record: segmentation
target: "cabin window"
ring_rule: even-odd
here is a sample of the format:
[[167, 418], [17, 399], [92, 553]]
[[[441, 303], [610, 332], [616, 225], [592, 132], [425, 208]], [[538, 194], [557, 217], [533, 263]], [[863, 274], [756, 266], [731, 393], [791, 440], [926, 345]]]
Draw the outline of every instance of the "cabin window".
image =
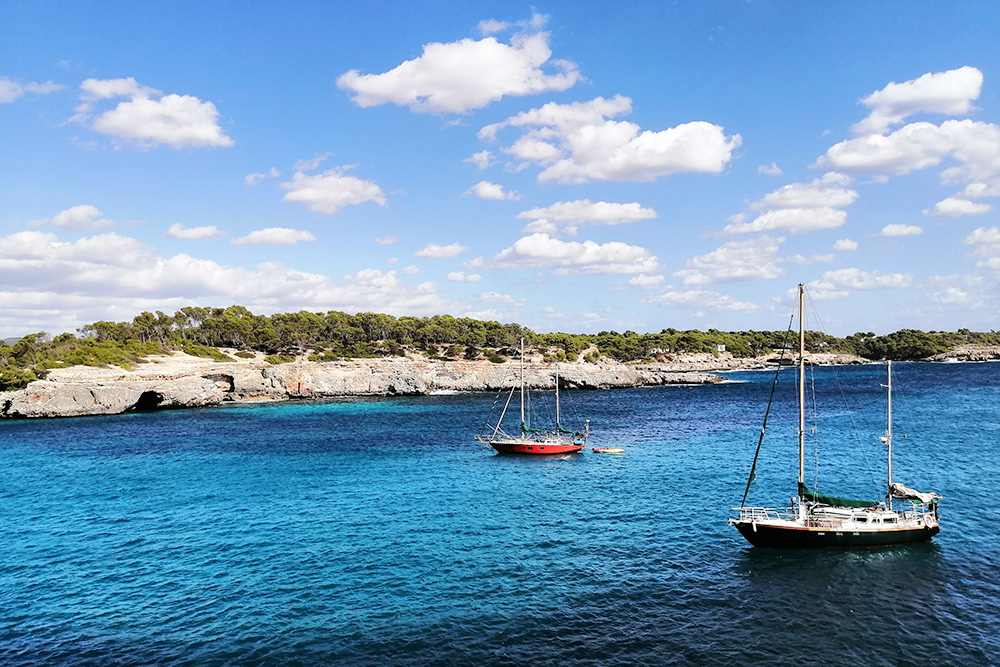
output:
[[896, 522], [896, 518], [894, 517], [888, 517], [884, 518], [884, 523], [894, 523]]
[[853, 518], [856, 523], [867, 523], [868, 521], [868, 517], [866, 516], [857, 516]]

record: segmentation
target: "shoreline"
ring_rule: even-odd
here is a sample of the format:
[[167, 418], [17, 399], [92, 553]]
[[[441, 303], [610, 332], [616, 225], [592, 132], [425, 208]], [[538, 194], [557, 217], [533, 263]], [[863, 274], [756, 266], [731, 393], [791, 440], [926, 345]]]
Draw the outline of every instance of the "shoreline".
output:
[[[52, 370], [46, 379], [32, 382], [23, 389], [0, 393], [0, 419], [69, 417], [210, 406], [227, 404], [363, 396], [406, 396], [497, 391], [516, 385], [519, 363], [511, 360], [498, 364], [483, 360], [434, 360], [421, 356], [394, 357], [317, 362], [299, 356], [294, 362], [275, 365], [265, 363], [263, 355], [220, 363], [176, 352], [151, 357], [134, 368], [76, 366]], [[730, 381], [717, 373], [774, 369], [773, 356], [740, 359], [724, 352], [668, 355], [653, 363], [626, 364], [602, 359], [596, 363], [582, 361], [545, 363], [538, 354], [526, 359], [525, 382], [530, 389], [553, 389], [557, 367], [561, 389], [608, 389], [652, 386], [718, 384]], [[955, 350], [928, 360], [982, 361], [1000, 358], [1000, 349]], [[847, 354], [815, 353], [807, 356], [807, 363], [821, 365], [875, 363]]]

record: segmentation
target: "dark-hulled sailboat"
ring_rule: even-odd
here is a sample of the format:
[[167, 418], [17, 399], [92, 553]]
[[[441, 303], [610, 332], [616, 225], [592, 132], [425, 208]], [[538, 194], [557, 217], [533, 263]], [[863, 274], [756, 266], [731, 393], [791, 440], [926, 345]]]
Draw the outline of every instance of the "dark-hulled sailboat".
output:
[[[790, 507], [770, 508], [746, 506], [746, 498], [755, 476], [757, 456], [754, 461], [741, 506], [735, 509], [739, 516], [728, 520], [753, 546], [787, 548], [827, 548], [876, 547], [928, 541], [939, 532], [938, 501], [942, 498], [935, 493], [922, 493], [892, 481], [892, 412], [891, 361], [888, 365], [887, 398], [887, 429], [881, 440], [887, 447], [887, 487], [884, 501], [858, 500], [822, 495], [811, 490], [805, 483], [805, 325], [804, 321], [805, 287], [800, 283], [798, 291], [799, 331], [798, 364], [798, 405], [799, 409], [798, 438], [798, 492]], [[760, 435], [762, 441], [766, 427], [766, 419]]]

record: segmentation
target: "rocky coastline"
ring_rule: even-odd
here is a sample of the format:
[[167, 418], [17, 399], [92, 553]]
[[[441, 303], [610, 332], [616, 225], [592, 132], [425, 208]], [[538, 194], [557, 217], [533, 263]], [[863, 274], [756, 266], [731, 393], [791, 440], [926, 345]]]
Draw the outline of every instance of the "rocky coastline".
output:
[[[46, 379], [33, 382], [23, 389], [0, 393], [0, 418], [36, 418], [118, 414], [132, 411], [210, 406], [234, 402], [332, 398], [352, 396], [394, 396], [460, 392], [489, 392], [513, 386], [519, 380], [516, 360], [498, 364], [487, 361], [435, 360], [417, 356], [314, 362], [301, 357], [290, 363], [271, 365], [261, 356], [229, 362], [216, 362], [179, 353], [152, 357], [133, 369], [77, 366], [52, 370]], [[543, 363], [540, 357], [527, 360], [525, 385], [538, 389], [553, 388], [557, 365], [561, 389], [607, 389], [682, 384], [711, 384], [725, 381], [717, 372], [769, 367], [766, 359], [739, 359], [725, 353], [677, 355], [649, 364], [624, 364], [603, 360], [598, 363], [577, 362]], [[847, 355], [814, 355], [812, 363], [858, 363], [864, 361]]]

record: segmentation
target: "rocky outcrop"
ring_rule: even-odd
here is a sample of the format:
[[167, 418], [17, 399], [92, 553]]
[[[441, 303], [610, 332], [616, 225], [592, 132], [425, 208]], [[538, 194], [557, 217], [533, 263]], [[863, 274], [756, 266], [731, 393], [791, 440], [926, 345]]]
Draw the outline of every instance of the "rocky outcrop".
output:
[[[141, 410], [199, 407], [233, 401], [360, 396], [414, 395], [458, 391], [495, 391], [513, 386], [519, 381], [517, 363], [494, 364], [486, 361], [447, 361], [418, 358], [386, 358], [317, 363], [303, 360], [273, 366], [260, 359], [215, 363], [176, 353], [168, 357], [156, 357], [134, 369], [76, 367], [52, 371], [46, 380], [33, 382], [24, 389], [0, 394], [0, 416], [9, 418], [54, 417], [113, 414]], [[603, 389], [674, 384], [698, 384], [722, 382], [722, 377], [704, 372], [678, 370], [675, 365], [627, 365], [612, 363], [589, 364], [580, 362], [555, 365], [532, 363], [525, 370], [525, 385], [534, 388], [553, 388], [557, 370], [561, 389]]]

